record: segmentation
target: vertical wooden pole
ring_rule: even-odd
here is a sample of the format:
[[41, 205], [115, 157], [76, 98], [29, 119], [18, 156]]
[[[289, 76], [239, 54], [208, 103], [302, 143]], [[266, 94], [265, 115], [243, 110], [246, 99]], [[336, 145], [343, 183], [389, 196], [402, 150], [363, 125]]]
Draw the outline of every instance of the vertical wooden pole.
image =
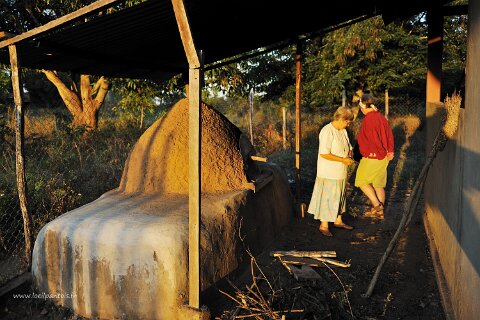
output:
[[301, 203], [301, 169], [300, 162], [301, 124], [301, 92], [302, 88], [301, 77], [302, 68], [301, 61], [303, 50], [301, 41], [297, 41], [296, 58], [296, 127], [295, 152], [296, 184], [296, 201], [301, 217], [304, 218], [303, 207]]
[[189, 68], [189, 305], [194, 308], [200, 308], [200, 234], [201, 212], [201, 91], [203, 79], [203, 59], [201, 51], [200, 53], [200, 68]]
[[188, 144], [189, 156], [189, 307], [199, 310], [200, 306], [200, 251], [201, 207], [201, 90], [203, 83], [204, 70], [203, 69], [203, 54], [201, 51], [197, 52], [195, 46], [183, 0], [172, 0], [172, 3], [181, 39], [189, 65], [189, 86], [188, 90], [189, 104], [189, 140]]
[[346, 91], [345, 87], [343, 87], [342, 92], [342, 106], [345, 107], [346, 105], [346, 99], [347, 99], [346, 95]]
[[253, 132], [253, 104], [254, 92], [252, 87], [249, 94], [249, 126], [251, 142], [252, 146], [254, 145]]
[[443, 13], [439, 10], [431, 10], [427, 12], [428, 32], [428, 42], [427, 65], [426, 97], [426, 103], [437, 103], [441, 101], [441, 89], [442, 67], [443, 39]]
[[[430, 150], [436, 133], [433, 127], [436, 120], [434, 116], [437, 112], [437, 108], [442, 107], [441, 102], [441, 89], [442, 67], [443, 39], [443, 16], [440, 9], [432, 9], [427, 12], [428, 34], [427, 68], [426, 85], [426, 108], [425, 112], [426, 122], [426, 138], [425, 151], [427, 155]], [[431, 200], [426, 192], [425, 201], [427, 205]], [[427, 180], [426, 187], [428, 190], [429, 184]]]
[[282, 132], [283, 144], [283, 148], [285, 151], [287, 147], [286, 144], [286, 108], [284, 107], [282, 107]]
[[389, 112], [389, 93], [388, 89], [385, 89], [385, 116], [388, 120]]
[[29, 213], [26, 195], [27, 191], [26, 189], [24, 149], [24, 117], [22, 101], [22, 88], [19, 62], [16, 47], [15, 45], [9, 45], [9, 51], [11, 67], [11, 75], [15, 107], [15, 122], [16, 144], [16, 176], [19, 200], [24, 223], [25, 255], [29, 270], [31, 266], [32, 241], [31, 226], [31, 218]]

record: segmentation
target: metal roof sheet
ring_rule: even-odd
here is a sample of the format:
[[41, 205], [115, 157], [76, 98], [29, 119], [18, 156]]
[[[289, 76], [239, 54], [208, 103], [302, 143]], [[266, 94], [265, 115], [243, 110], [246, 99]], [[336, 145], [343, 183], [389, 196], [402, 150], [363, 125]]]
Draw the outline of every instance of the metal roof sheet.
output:
[[[22, 66], [37, 69], [47, 69], [80, 73], [102, 75], [110, 77], [145, 78], [156, 80], [165, 80], [188, 69], [188, 65], [170, 0], [149, 0], [138, 5], [82, 22], [77, 21], [52, 30], [35, 37], [23, 40], [16, 44]], [[402, 15], [410, 15], [424, 11], [433, 5], [440, 6], [449, 0], [405, 0], [401, 2], [374, 0], [342, 0], [325, 2], [313, 1], [255, 0], [184, 0], [196, 48], [204, 51], [204, 61], [207, 65], [257, 49], [283, 43], [291, 43], [300, 37], [322, 32], [332, 27], [353, 19], [381, 14], [388, 15], [390, 19]], [[9, 63], [7, 50], [3, 47], [0, 51], [0, 62]]]

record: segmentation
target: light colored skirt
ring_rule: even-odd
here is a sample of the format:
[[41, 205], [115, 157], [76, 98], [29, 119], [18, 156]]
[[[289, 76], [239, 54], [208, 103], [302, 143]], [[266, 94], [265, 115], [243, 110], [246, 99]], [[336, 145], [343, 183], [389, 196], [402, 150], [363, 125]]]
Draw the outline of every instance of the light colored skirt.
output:
[[323, 221], [334, 222], [339, 214], [346, 212], [346, 192], [345, 187], [346, 179], [340, 180], [327, 179], [318, 177], [316, 179], [310, 203], [307, 212], [313, 214], [315, 219]]

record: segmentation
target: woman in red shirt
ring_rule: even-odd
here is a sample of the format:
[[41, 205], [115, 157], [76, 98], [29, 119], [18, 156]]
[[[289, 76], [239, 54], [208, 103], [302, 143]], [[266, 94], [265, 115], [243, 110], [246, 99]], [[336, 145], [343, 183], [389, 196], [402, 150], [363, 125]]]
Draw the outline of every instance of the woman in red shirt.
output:
[[387, 168], [389, 161], [393, 159], [394, 155], [394, 142], [392, 130], [389, 125], [386, 119], [377, 109], [374, 104], [374, 98], [368, 94], [363, 94], [359, 103], [360, 109], [364, 115], [364, 119], [361, 126], [357, 139], [362, 157], [356, 172], [355, 186], [360, 188], [370, 201], [373, 207], [363, 215], [366, 216], [384, 219], [385, 188], [387, 179]]

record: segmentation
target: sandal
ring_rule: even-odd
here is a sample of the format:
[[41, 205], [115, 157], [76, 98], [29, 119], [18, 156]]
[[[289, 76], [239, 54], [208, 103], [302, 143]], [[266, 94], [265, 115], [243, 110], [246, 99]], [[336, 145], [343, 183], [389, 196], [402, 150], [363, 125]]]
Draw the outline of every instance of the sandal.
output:
[[363, 214], [364, 217], [368, 217], [377, 218], [383, 220], [384, 218], [384, 208], [383, 204], [379, 204], [379, 205], [372, 208], [368, 211]]
[[353, 227], [346, 224], [342, 222], [343, 223], [335, 224], [334, 222], [334, 227], [339, 228], [340, 228], [348, 230], [353, 230]]
[[323, 235], [327, 237], [331, 237], [334, 235], [327, 229], [325, 229], [319, 228], [319, 230], [322, 234]]

